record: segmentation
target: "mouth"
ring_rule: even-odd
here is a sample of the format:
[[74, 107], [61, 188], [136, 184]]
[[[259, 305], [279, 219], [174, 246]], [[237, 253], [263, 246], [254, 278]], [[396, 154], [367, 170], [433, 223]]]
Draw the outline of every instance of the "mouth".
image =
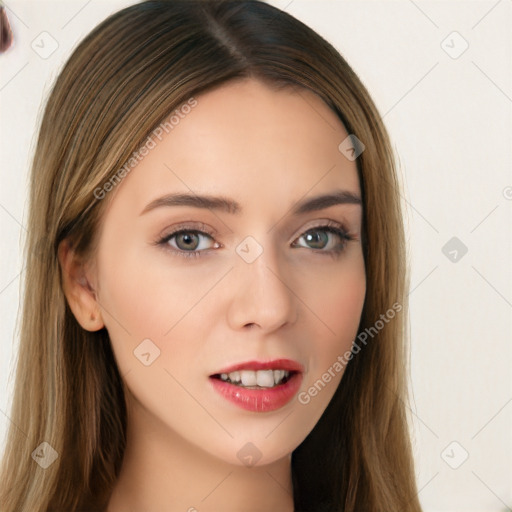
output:
[[269, 361], [250, 361], [229, 366], [210, 376], [212, 378], [219, 379], [225, 382], [242, 387], [251, 389], [266, 388], [272, 388], [286, 383], [293, 375], [304, 372], [304, 366], [297, 362], [289, 359], [277, 359]]
[[214, 389], [226, 399], [243, 409], [255, 412], [266, 412], [278, 409], [290, 402], [297, 392], [302, 382], [304, 367], [295, 361], [284, 359], [266, 362], [254, 361], [233, 365], [209, 376]]
[[233, 385], [248, 389], [265, 389], [274, 388], [278, 386], [283, 385], [290, 380], [291, 377], [300, 372], [294, 371], [290, 371], [282, 369], [259, 370], [258, 371], [248, 370], [235, 371], [228, 373], [215, 374], [210, 377]]

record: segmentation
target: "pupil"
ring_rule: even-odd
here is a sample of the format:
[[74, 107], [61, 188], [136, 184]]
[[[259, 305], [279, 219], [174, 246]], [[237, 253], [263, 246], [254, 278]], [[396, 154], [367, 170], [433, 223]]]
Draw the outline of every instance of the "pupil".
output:
[[325, 246], [328, 241], [328, 234], [322, 231], [312, 231], [306, 235], [306, 240], [307, 238], [308, 243], [318, 244], [319, 242], [320, 246], [315, 246], [315, 248], [321, 248], [325, 247]]
[[177, 237], [177, 244], [179, 247], [180, 243], [178, 242], [183, 241], [185, 245], [184, 249], [194, 249], [198, 246], [193, 244], [195, 241], [197, 245], [197, 241], [198, 236], [197, 234], [185, 233], [187, 234], [182, 234]]

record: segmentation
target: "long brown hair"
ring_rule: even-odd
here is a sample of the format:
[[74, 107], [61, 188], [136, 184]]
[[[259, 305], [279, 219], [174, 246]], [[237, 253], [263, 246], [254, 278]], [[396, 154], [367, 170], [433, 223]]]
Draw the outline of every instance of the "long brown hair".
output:
[[[19, 350], [10, 426], [0, 474], [0, 507], [3, 512], [92, 511], [105, 507], [119, 472], [126, 443], [126, 408], [123, 385], [105, 328], [93, 333], [80, 328], [63, 294], [57, 251], [60, 242], [68, 238], [77, 252], [85, 257], [93, 253], [96, 233], [109, 198], [100, 201], [93, 192], [113, 177], [155, 128], [177, 107], [196, 95], [231, 81], [255, 77], [274, 89], [303, 87], [314, 92], [337, 114], [349, 134], [354, 134], [366, 147], [356, 160], [364, 206], [363, 226], [367, 289], [359, 332], [373, 328], [371, 338], [348, 365], [336, 393], [317, 425], [291, 456], [295, 512], [315, 511], [374, 512], [420, 512], [408, 425], [408, 356], [406, 340], [408, 280], [399, 185], [391, 143], [377, 110], [365, 87], [343, 57], [322, 37], [290, 15], [261, 1], [207, 0], [144, 1], [113, 14], [92, 31], [73, 52], [52, 89], [42, 119], [31, 172], [25, 284]], [[380, 330], [374, 326], [382, 314], [398, 303], [401, 311]], [[47, 468], [35, 462], [38, 457], [55, 457]]]

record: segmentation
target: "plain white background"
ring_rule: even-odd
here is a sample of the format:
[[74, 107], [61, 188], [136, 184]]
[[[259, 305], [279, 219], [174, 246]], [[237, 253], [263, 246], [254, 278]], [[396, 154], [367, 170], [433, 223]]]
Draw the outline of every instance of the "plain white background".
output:
[[[333, 44], [349, 62], [371, 93], [391, 134], [401, 169], [411, 271], [410, 309], [412, 411], [411, 422], [419, 495], [425, 512], [502, 512], [512, 508], [512, 410], [511, 351], [512, 327], [511, 242], [512, 174], [511, 0], [471, 1], [357, 1], [275, 0], [270, 2], [305, 22]], [[134, 2], [88, 0], [51, 2], [6, 1], [7, 11], [15, 36], [15, 46], [0, 58], [0, 219], [1, 237], [0, 296], [1, 346], [0, 369], [0, 438], [5, 439], [13, 381], [13, 366], [16, 355], [18, 311], [23, 274], [21, 246], [26, 227], [28, 168], [43, 102], [55, 77], [77, 42], [109, 14]]]

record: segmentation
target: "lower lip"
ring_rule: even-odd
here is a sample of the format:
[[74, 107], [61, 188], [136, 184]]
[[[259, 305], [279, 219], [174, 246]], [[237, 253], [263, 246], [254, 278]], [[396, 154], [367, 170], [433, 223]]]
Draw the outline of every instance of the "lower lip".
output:
[[216, 378], [210, 378], [214, 389], [226, 399], [244, 410], [255, 412], [268, 412], [280, 409], [293, 399], [299, 389], [302, 381], [302, 373], [294, 373], [286, 383], [273, 388], [249, 389], [226, 382]]

